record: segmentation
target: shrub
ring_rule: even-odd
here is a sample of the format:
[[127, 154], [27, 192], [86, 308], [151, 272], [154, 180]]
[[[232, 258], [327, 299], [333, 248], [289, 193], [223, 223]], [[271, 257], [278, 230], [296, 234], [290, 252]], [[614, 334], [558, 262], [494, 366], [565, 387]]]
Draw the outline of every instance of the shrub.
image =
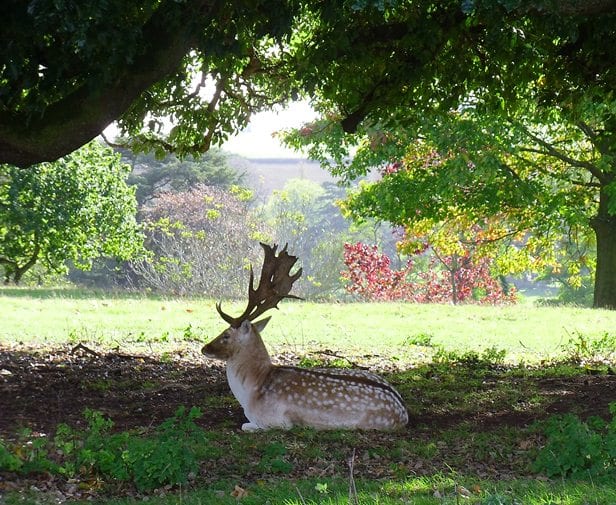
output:
[[422, 248], [399, 270], [392, 269], [390, 257], [379, 252], [377, 246], [356, 243], [344, 245], [344, 260], [347, 270], [342, 273], [342, 277], [347, 280], [347, 290], [371, 301], [383, 301], [400, 300], [421, 303], [469, 303], [491, 304], [512, 303], [516, 301], [515, 289], [505, 290], [499, 281], [491, 275], [491, 260], [485, 257], [474, 259], [470, 254], [445, 256], [439, 257], [435, 255], [427, 257], [427, 265], [423, 268], [417, 268], [420, 257], [425, 254], [427, 248]]
[[245, 280], [250, 262], [258, 264], [261, 250], [256, 239], [262, 236], [260, 223], [250, 217], [248, 202], [250, 195], [238, 188], [230, 190], [201, 185], [184, 192], [169, 192], [159, 195], [143, 213], [147, 249], [149, 254], [146, 259], [131, 263], [138, 285], [159, 291], [179, 295], [205, 295], [215, 297], [242, 297], [246, 291]]
[[[201, 416], [201, 412], [194, 407], [188, 411], [181, 406], [173, 416], [165, 421], [150, 434], [141, 434], [124, 431], [117, 433], [112, 432], [114, 423], [99, 412], [86, 409], [87, 428], [81, 432], [63, 424], [59, 425], [53, 441], [46, 437], [34, 437], [31, 432], [25, 432], [19, 443], [9, 446], [0, 442], [0, 471], [5, 470], [26, 474], [34, 472], [47, 471], [71, 478], [77, 476], [83, 478], [96, 477], [123, 482], [131, 482], [140, 490], [151, 490], [167, 485], [176, 485], [186, 483], [190, 474], [198, 473], [200, 461], [208, 456], [209, 447], [207, 434], [193, 422]], [[53, 462], [48, 454], [55, 454]]]
[[565, 477], [570, 475], [577, 477], [614, 476], [616, 472], [616, 403], [612, 403], [609, 408], [613, 419], [608, 423], [598, 417], [592, 417], [585, 421], [580, 420], [577, 416], [570, 414], [554, 416], [545, 422], [543, 431], [547, 439], [545, 445], [539, 453], [534, 465], [536, 471], [543, 472], [550, 477], [559, 476]]

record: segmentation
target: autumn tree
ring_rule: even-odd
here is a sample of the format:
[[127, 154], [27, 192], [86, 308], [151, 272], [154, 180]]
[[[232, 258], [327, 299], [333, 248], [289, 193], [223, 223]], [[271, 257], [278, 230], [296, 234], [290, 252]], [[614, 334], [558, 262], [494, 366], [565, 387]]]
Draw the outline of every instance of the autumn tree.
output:
[[408, 136], [401, 130], [381, 140], [378, 146], [368, 146], [358, 152], [352, 166], [366, 170], [382, 156], [396, 152], [397, 162], [388, 164], [382, 179], [362, 186], [347, 202], [347, 211], [356, 218], [377, 217], [406, 227], [410, 235], [436, 230], [439, 244], [450, 241], [449, 249], [457, 245], [465, 231], [489, 222], [486, 238], [479, 245], [484, 254], [494, 254], [500, 240], [509, 243], [507, 254], [501, 254], [499, 261], [505, 272], [515, 273], [525, 270], [559, 269], [566, 259], [561, 254], [564, 235], [576, 240], [580, 251], [586, 251], [588, 244], [598, 244], [597, 254], [579, 254], [569, 266], [572, 274], [587, 269], [596, 271], [595, 306], [611, 307], [616, 272], [612, 249], [601, 248], [601, 243], [611, 243], [615, 235], [609, 229], [611, 211], [605, 197], [611, 194], [611, 167], [581, 129], [561, 124], [534, 124], [511, 121], [470, 110], [424, 124], [418, 135]]
[[88, 269], [94, 259], [105, 256], [127, 259], [141, 252], [141, 236], [135, 220], [136, 206], [133, 190], [125, 182], [131, 168], [120, 162], [120, 157], [94, 141], [79, 150], [53, 163], [43, 163], [26, 170], [6, 165], [0, 165], [0, 265], [3, 269], [5, 281], [18, 284], [26, 272], [38, 263], [51, 270], [60, 271], [66, 270], [68, 261], [78, 268]]
[[[386, 38], [369, 40], [351, 24], [343, 35], [350, 43], [333, 58], [330, 72], [317, 71], [328, 77], [313, 86], [322, 118], [288, 136], [291, 145], [310, 145], [312, 157], [331, 167], [332, 172], [347, 180], [367, 173], [370, 169], [406, 159], [415, 146], [425, 144], [439, 155], [439, 166], [397, 174], [367, 193], [363, 203], [364, 214], [392, 220], [401, 225], [416, 220], [414, 213], [419, 208], [436, 223], [463, 211], [471, 220], [508, 214], [510, 231], [542, 231], [541, 241], [553, 232], [562, 234], [572, 227], [592, 233], [597, 246], [594, 306], [616, 308], [616, 195], [614, 191], [616, 135], [612, 91], [616, 83], [606, 43], [615, 39], [614, 13], [602, 11], [598, 3], [587, 4], [583, 13], [576, 9], [581, 2], [548, 3], [540, 14], [528, 2], [469, 2], [460, 4], [440, 3], [430, 16], [392, 6], [384, 6], [381, 28], [389, 27]], [[424, 34], [423, 46], [414, 39]], [[456, 44], [450, 36], [455, 25]], [[341, 86], [354, 78], [352, 87]]]
[[506, 289], [495, 275], [493, 261], [489, 256], [474, 257], [471, 250], [467, 249], [461, 253], [440, 254], [428, 246], [409, 255], [404, 265], [399, 268], [393, 267], [390, 258], [379, 250], [377, 246], [359, 242], [354, 244], [347, 243], [344, 247], [344, 261], [346, 268], [342, 273], [348, 291], [370, 301], [389, 301], [398, 300], [419, 303], [453, 303], [503, 304], [516, 302], [516, 293], [514, 288]]

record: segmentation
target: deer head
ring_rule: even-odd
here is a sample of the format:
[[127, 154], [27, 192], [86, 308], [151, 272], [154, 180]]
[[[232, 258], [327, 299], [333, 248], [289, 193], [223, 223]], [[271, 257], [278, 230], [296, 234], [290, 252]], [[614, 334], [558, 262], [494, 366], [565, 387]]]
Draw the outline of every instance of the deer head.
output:
[[[259, 357], [264, 359], [264, 355], [265, 348], [260, 336], [260, 332], [264, 329], [271, 318], [267, 317], [253, 324], [247, 318], [243, 321], [239, 328], [230, 327], [224, 331], [216, 338], [202, 348], [202, 352], [206, 357], [227, 361], [235, 357], [243, 355], [251, 356], [255, 358]], [[269, 363], [269, 356], [266, 361]]]

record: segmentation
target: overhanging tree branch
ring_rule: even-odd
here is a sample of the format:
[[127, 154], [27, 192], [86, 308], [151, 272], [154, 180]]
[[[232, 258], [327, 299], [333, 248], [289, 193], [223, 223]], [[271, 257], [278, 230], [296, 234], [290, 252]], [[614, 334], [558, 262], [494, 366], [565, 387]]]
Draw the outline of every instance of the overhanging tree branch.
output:
[[2, 162], [24, 167], [44, 161], [52, 161], [80, 147], [98, 135], [112, 122], [122, 115], [144, 90], [176, 70], [184, 57], [195, 44], [201, 27], [194, 19], [207, 19], [215, 2], [211, 0], [188, 0], [184, 2], [168, 2], [163, 4], [144, 26], [143, 37], [147, 44], [145, 52], [119, 72], [111, 85], [94, 94], [87, 84], [52, 104], [38, 118], [30, 118], [23, 113], [12, 111], [0, 111], [0, 158]]
[[585, 169], [589, 172], [602, 183], [606, 183], [606, 174], [605, 174], [593, 164], [587, 161], [576, 159], [557, 149], [551, 144], [535, 134], [522, 124], [517, 122], [511, 121], [513, 125], [520, 129], [526, 135], [535, 142], [541, 146], [544, 150], [532, 148], [523, 148], [520, 150], [527, 152], [533, 152], [539, 154], [551, 156], [564, 162], [571, 166]]

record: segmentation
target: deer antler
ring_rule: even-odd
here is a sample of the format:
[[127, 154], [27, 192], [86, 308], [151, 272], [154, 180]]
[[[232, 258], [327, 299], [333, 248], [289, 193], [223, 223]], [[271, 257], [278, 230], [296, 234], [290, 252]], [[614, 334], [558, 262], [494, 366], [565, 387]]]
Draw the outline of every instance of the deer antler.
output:
[[216, 309], [222, 318], [234, 328], [238, 328], [245, 319], [252, 321], [269, 309], [276, 308], [279, 302], [285, 298], [302, 299], [294, 295], [289, 294], [293, 284], [302, 274], [301, 268], [291, 276], [290, 271], [298, 258], [287, 253], [287, 244], [276, 256], [277, 245], [270, 246], [264, 243], [260, 243], [264, 250], [264, 259], [258, 286], [254, 289], [254, 273], [251, 265], [247, 307], [239, 317], [233, 317], [223, 312], [220, 302], [216, 304]]

